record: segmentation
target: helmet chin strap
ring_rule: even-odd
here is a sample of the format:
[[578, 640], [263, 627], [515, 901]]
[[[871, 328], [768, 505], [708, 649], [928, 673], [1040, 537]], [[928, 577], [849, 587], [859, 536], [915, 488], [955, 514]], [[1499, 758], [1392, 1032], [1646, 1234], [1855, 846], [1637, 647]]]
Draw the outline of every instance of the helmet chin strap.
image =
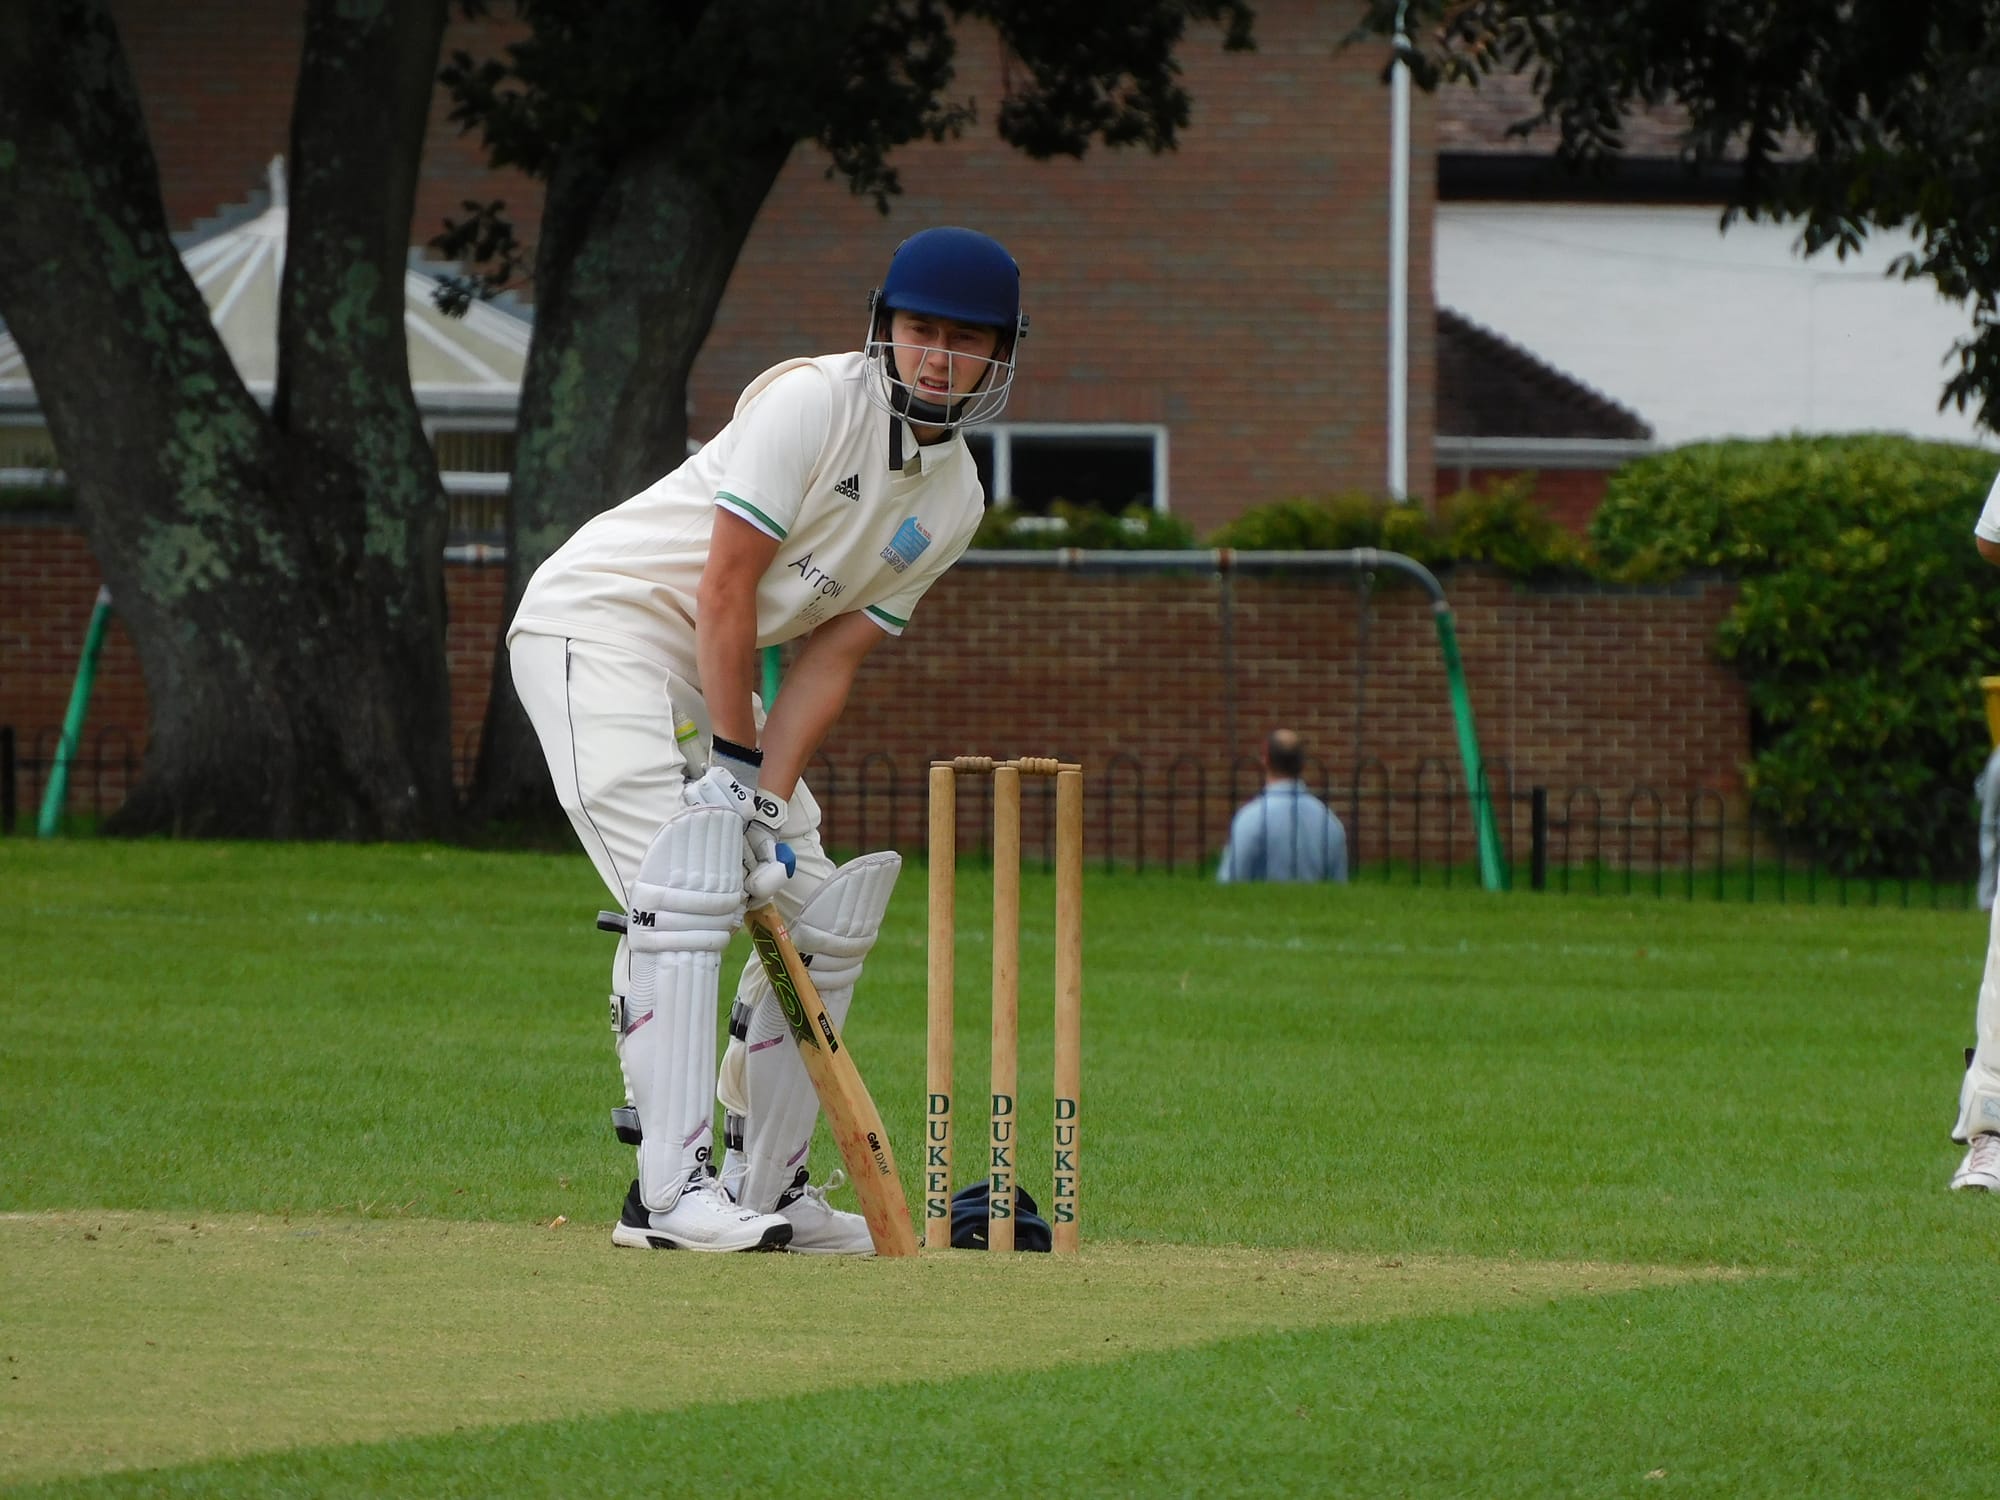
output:
[[888, 379], [891, 404], [896, 413], [918, 426], [943, 427], [951, 425], [954, 420], [954, 407], [962, 402], [954, 402], [952, 408], [919, 399], [912, 387], [890, 375]]
[[904, 466], [903, 441], [903, 424], [906, 420], [916, 426], [943, 428], [953, 425], [954, 416], [950, 408], [918, 399], [913, 388], [885, 372], [889, 403], [893, 413], [890, 434], [890, 470], [899, 472]]

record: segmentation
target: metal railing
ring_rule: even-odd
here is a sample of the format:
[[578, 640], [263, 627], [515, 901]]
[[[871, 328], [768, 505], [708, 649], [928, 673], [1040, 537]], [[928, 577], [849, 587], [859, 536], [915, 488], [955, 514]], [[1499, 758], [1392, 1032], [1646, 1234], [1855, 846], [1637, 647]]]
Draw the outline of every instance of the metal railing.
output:
[[[84, 734], [69, 762], [67, 788], [59, 830], [66, 833], [89, 831], [120, 806], [138, 777], [143, 758], [143, 746], [131, 732], [115, 725]], [[14, 834], [21, 825], [31, 832], [50, 776], [57, 764], [63, 737], [59, 727], [48, 726], [24, 735], [13, 726], [0, 724], [0, 834]]]
[[[1513, 890], [1614, 896], [1969, 908], [1976, 903], [1979, 857], [1977, 801], [1965, 792], [1943, 792], [1946, 826], [1963, 830], [1919, 870], [1861, 875], [1833, 872], [1775, 830], [1750, 797], [1711, 790], [1518, 785], [1507, 762], [1487, 762], [1488, 788]], [[1151, 762], [1122, 753], [1086, 767], [1085, 854], [1095, 868], [1211, 879], [1235, 814], [1263, 785], [1260, 767], [1247, 757], [1218, 765], [1187, 756]], [[1395, 767], [1373, 758], [1337, 772], [1320, 760], [1307, 763], [1302, 779], [1343, 824], [1350, 880], [1479, 888], [1479, 853], [1473, 807], [1454, 760], [1442, 755]], [[929, 760], [873, 752], [851, 762], [818, 755], [806, 777], [823, 810], [823, 839], [840, 857], [872, 847], [925, 850]], [[144, 748], [134, 733], [114, 725], [86, 734], [70, 769], [64, 832], [87, 833], [120, 805], [139, 773]], [[0, 725], [0, 833], [30, 829], [61, 741], [56, 727], [26, 733]], [[1054, 782], [1035, 778], [1022, 787], [1023, 857], [1047, 870], [1054, 865]], [[960, 778], [959, 857], [991, 858], [991, 780]], [[464, 786], [477, 745], [476, 730], [455, 747]]]
[[[1965, 908], [1975, 905], [1979, 865], [1976, 800], [1961, 791], [1943, 792], [1948, 818], [1962, 833], [1918, 870], [1860, 875], [1831, 872], [1760, 813], [1755, 798], [1702, 789], [1517, 786], [1506, 761], [1487, 762], [1488, 785], [1512, 889], [1577, 894]], [[1086, 844], [1089, 861], [1103, 869], [1212, 878], [1233, 816], [1263, 784], [1259, 765], [1243, 757], [1219, 769], [1187, 756], [1148, 765], [1127, 754], [1086, 767]], [[1437, 756], [1396, 768], [1372, 758], [1338, 776], [1322, 763], [1309, 763], [1302, 780], [1343, 822], [1350, 880], [1478, 888], [1481, 883], [1474, 806], [1451, 760]], [[868, 848], [924, 849], [928, 759], [905, 763], [879, 751], [852, 765], [820, 755], [807, 776], [824, 813], [823, 838], [842, 855]], [[990, 783], [971, 778], [960, 785], [959, 856], [990, 860]], [[1031, 781], [1023, 789], [1023, 858], [1053, 867], [1053, 796]]]

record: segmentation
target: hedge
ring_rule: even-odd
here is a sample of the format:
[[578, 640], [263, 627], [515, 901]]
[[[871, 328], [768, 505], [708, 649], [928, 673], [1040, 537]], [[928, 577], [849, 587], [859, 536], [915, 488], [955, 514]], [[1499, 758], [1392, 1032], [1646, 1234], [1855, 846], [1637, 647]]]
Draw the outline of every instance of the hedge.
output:
[[[1613, 477], [1590, 530], [1599, 565], [1608, 577], [1642, 581], [1709, 569], [1740, 580], [1738, 601], [1720, 629], [1717, 648], [1747, 682], [1754, 723], [1749, 783], [1760, 819], [1833, 870], [1862, 875], [1952, 873], [1973, 813], [1972, 785], [1992, 749], [1977, 678], [2000, 671], [2000, 637], [1993, 614], [2000, 576], [1979, 558], [1971, 532], [2000, 459], [1977, 448], [1880, 434], [1696, 444], [1633, 462]], [[1966, 788], [1964, 800], [1936, 795], [1940, 785]]]

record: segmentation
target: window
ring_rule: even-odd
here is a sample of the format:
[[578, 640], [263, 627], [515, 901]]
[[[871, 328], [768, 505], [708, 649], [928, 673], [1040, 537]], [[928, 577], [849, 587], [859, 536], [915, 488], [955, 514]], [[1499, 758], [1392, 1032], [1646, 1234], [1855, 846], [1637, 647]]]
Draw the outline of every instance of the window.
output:
[[432, 425], [431, 435], [448, 507], [447, 544], [492, 549], [504, 545], [509, 487], [516, 439], [512, 427], [475, 425], [443, 427]]
[[433, 445], [441, 472], [510, 473], [514, 461], [515, 433], [511, 428], [499, 429], [463, 428], [453, 427], [433, 430]]
[[64, 482], [49, 432], [39, 422], [0, 422], [0, 487], [26, 489], [54, 488]]
[[1148, 424], [1055, 424], [1023, 423], [973, 427], [965, 433], [990, 503], [1010, 503], [1024, 514], [1047, 515], [1057, 500], [1120, 514], [1135, 504], [1163, 514], [1168, 506], [1167, 428]]

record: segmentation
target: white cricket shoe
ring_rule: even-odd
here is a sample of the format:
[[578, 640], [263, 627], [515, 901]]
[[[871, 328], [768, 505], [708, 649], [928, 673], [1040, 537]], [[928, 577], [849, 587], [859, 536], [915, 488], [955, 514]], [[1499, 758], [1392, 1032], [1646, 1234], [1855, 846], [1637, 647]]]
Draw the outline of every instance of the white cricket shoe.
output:
[[638, 1180], [633, 1180], [612, 1235], [614, 1245], [642, 1249], [684, 1249], [698, 1251], [727, 1252], [783, 1249], [794, 1233], [792, 1223], [778, 1214], [757, 1214], [733, 1203], [713, 1179], [703, 1174], [690, 1181], [671, 1210], [661, 1213], [649, 1213], [640, 1197]]
[[1950, 1183], [1951, 1190], [1980, 1190], [2000, 1192], [2000, 1134], [1985, 1132], [1971, 1137], [1966, 1155]]
[[787, 1248], [793, 1253], [821, 1255], [874, 1255], [875, 1249], [864, 1215], [834, 1209], [827, 1201], [828, 1193], [846, 1184], [846, 1173], [837, 1168], [823, 1185], [809, 1184], [805, 1167], [800, 1169], [792, 1185], [779, 1198], [777, 1210], [792, 1225], [792, 1237]]

